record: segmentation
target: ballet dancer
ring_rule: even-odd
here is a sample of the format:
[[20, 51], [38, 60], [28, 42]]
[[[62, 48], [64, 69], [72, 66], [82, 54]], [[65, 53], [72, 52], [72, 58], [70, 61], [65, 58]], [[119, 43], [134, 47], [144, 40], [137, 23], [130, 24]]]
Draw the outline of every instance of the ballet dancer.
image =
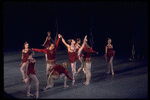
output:
[[30, 89], [31, 81], [33, 80], [35, 83], [35, 87], [36, 91], [35, 96], [36, 94], [36, 100], [38, 98], [39, 94], [39, 81], [36, 76], [35, 67], [34, 69], [36, 60], [32, 57], [34, 54], [33, 50], [32, 52], [31, 50], [29, 53], [29, 56], [27, 60], [26, 71], [26, 75], [28, 80], [27, 83], [27, 97], [33, 96], [33, 94], [30, 94]]
[[[48, 35], [45, 40], [45, 41], [42, 46], [46, 47], [45, 48], [45, 49], [49, 47], [51, 43], [55, 43], [53, 39], [52, 39], [50, 35], [51, 35], [51, 32], [49, 31], [48, 30], [47, 35]], [[47, 60], [47, 54], [45, 54], [46, 62]]]
[[51, 70], [49, 71], [49, 75], [48, 79], [49, 77], [48, 81], [49, 79], [47, 86], [43, 89], [45, 90], [51, 87], [53, 87], [54, 83], [54, 80], [62, 78], [64, 78], [64, 87], [68, 87], [67, 82], [67, 78], [71, 80], [74, 80], [69, 76], [68, 72], [69, 71], [65, 69], [68, 67], [68, 63], [66, 62], [65, 62], [61, 65], [57, 64], [51, 68]]
[[83, 49], [85, 44], [87, 40], [87, 36], [85, 36], [83, 42], [82, 46], [79, 48], [79, 49], [78, 51], [76, 46], [75, 48], [75, 43], [76, 43], [74, 39], [69, 39], [68, 42], [69, 44], [66, 43], [63, 37], [62, 36], [62, 41], [66, 46], [68, 50], [69, 60], [69, 61], [71, 64], [72, 74], [73, 78], [72, 85], [74, 85], [75, 81], [76, 66], [76, 61], [80, 55], [82, 50]]
[[106, 72], [106, 74], [110, 74], [110, 65], [111, 67], [111, 71], [112, 75], [114, 75], [113, 66], [113, 61], [112, 63], [113, 59], [114, 55], [115, 55], [115, 51], [113, 51], [113, 45], [110, 43], [112, 42], [110, 38], [109, 37], [107, 42], [109, 43], [105, 46], [105, 55], [104, 56], [107, 62], [108, 72]]
[[23, 83], [24, 81], [26, 84], [27, 81], [27, 77], [26, 79], [25, 74], [24, 70], [23, 70], [27, 63], [28, 56], [28, 52], [31, 50], [27, 47], [29, 47], [29, 45], [26, 41], [24, 44], [24, 49], [22, 49], [22, 55], [21, 59], [22, 61], [20, 65], [21, 66], [20, 69], [23, 79]]
[[98, 54], [98, 52], [94, 51], [93, 50], [90, 46], [86, 43], [83, 50], [84, 58], [83, 56], [83, 61], [84, 69], [86, 76], [86, 80], [83, 84], [87, 85], [90, 84], [91, 76], [91, 62], [92, 64], [91, 59], [91, 54], [94, 53]]
[[49, 48], [45, 49], [40, 49], [32, 48], [32, 50], [37, 52], [46, 53], [48, 58], [47, 62], [46, 73], [46, 78], [48, 82], [48, 73], [51, 68], [52, 67], [56, 65], [56, 58], [55, 60], [56, 56], [56, 53], [59, 43], [61, 36], [62, 35], [58, 34], [58, 38], [56, 44], [56, 45], [52, 43], [50, 44]]
[[52, 39], [50, 35], [51, 35], [51, 32], [49, 31], [48, 30], [47, 35], [48, 35], [45, 40], [45, 42], [41, 45], [45, 47], [45, 48], [49, 47], [50, 43], [55, 43], [53, 39]]

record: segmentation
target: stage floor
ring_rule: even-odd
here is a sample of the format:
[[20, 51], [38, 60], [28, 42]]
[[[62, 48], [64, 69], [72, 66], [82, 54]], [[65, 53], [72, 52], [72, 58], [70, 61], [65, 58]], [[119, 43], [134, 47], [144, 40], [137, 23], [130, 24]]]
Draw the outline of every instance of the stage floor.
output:
[[[135, 98], [139, 99], [140, 98], [148, 98], [148, 63], [147, 59], [134, 61], [133, 62], [129, 61], [129, 58], [125, 57], [120, 57], [116, 55], [115, 56], [113, 61], [114, 69], [114, 76], [105, 74], [107, 70], [107, 65], [103, 55], [100, 55], [92, 54], [91, 78], [91, 81], [89, 85], [84, 85], [85, 80], [85, 76], [82, 70], [80, 72], [76, 78], [76, 81], [74, 86], [71, 85], [71, 80], [67, 79], [67, 85], [69, 85], [69, 87], [65, 88], [63, 87], [64, 83], [63, 84], [63, 79], [55, 80], [55, 82], [54, 87], [49, 89], [45, 91], [41, 90], [47, 85], [46, 78], [46, 69], [45, 54], [36, 52], [34, 57], [36, 60], [35, 68], [37, 77], [39, 80], [39, 99], [49, 99], [47, 98], [53, 99], [57, 98], [64, 99], [114, 99], [120, 99], [125, 98], [129, 99]], [[7, 52], [9, 51], [5, 52], [4, 53], [4, 66], [3, 72], [4, 70], [4, 78], [3, 76], [4, 82], [4, 98], [9, 98], [11, 95], [11, 98], [26, 99], [31, 99], [36, 97], [26, 97], [26, 84], [22, 81], [22, 77], [19, 64], [21, 63], [21, 51], [15, 51]], [[62, 51], [58, 50], [57, 53], [56, 58], [57, 64], [61, 64], [66, 61], [69, 62], [68, 59], [68, 54], [66, 50]], [[31, 89], [31, 93], [35, 93], [35, 86], [33, 81], [32, 80]], [[70, 62], [69, 65], [67, 69], [69, 70], [69, 75], [72, 76]], [[81, 62], [77, 61], [77, 70], [80, 66], [80, 63]]]

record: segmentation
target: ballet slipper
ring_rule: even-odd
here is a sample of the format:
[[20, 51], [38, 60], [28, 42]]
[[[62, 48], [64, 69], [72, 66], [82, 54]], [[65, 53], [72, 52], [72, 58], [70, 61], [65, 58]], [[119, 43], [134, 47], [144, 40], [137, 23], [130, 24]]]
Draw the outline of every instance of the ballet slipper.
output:
[[32, 97], [34, 95], [29, 93], [28, 92], [27, 97]]
[[72, 82], [72, 85], [74, 85], [75, 81], [74, 79]]
[[70, 87], [68, 85], [64, 85], [64, 87]]
[[36, 95], [36, 99], [38, 99], [39, 93], [40, 92], [36, 92], [35, 95]]
[[53, 87], [54, 86], [50, 85], [48, 86], [43, 89], [44, 91], [48, 89], [49, 88]]
[[112, 75], [114, 75], [114, 72], [112, 72]]

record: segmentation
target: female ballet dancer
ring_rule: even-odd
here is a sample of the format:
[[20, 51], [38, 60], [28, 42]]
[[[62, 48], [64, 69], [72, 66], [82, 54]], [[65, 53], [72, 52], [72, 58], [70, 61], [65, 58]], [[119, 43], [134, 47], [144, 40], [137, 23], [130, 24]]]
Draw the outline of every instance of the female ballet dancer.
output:
[[84, 58], [83, 56], [83, 61], [84, 69], [86, 76], [86, 81], [83, 83], [86, 85], [90, 84], [91, 76], [91, 54], [94, 53], [98, 54], [98, 52], [94, 51], [93, 50], [90, 46], [86, 43], [83, 50]]
[[69, 39], [68, 42], [69, 44], [66, 43], [63, 37], [62, 36], [62, 41], [66, 46], [68, 50], [69, 60], [69, 61], [71, 64], [72, 73], [73, 77], [72, 85], [74, 85], [75, 81], [76, 66], [76, 61], [80, 55], [83, 48], [87, 40], [87, 36], [86, 35], [83, 41], [83, 43], [79, 50], [78, 51], [76, 46], [75, 48], [75, 40], [73, 39]]
[[45, 48], [49, 47], [50, 43], [53, 43], [51, 42], [55, 43], [51, 37], [50, 34], [51, 36], [51, 32], [48, 31], [47, 34], [49, 36], [47, 36], [45, 41], [42, 46], [46, 47]]
[[[49, 30], [47, 33], [48, 36], [47, 36], [45, 41], [42, 46], [46, 47], [45, 48], [45, 49], [49, 47], [51, 43], [55, 43], [53, 39], [52, 39], [50, 35], [51, 35], [51, 32]], [[47, 54], [45, 54], [46, 62], [47, 60]]]
[[24, 80], [22, 81], [26, 83], [27, 81], [27, 77], [26, 79], [25, 74], [24, 70], [23, 70], [27, 63], [28, 56], [28, 52], [31, 50], [27, 47], [29, 47], [29, 45], [26, 41], [24, 44], [24, 49], [22, 51], [22, 59], [21, 57], [22, 61], [20, 65], [21, 66], [20, 69], [23, 79]]
[[113, 45], [110, 43], [112, 42], [110, 38], [109, 37], [107, 42], [109, 43], [105, 46], [105, 55], [104, 56], [107, 62], [108, 70], [109, 71], [105, 73], [110, 74], [110, 65], [111, 67], [111, 71], [112, 75], [114, 75], [113, 66], [113, 61], [112, 63], [113, 59], [114, 55], [115, 55], [115, 51], [113, 51]]
[[35, 83], [35, 87], [36, 91], [35, 96], [36, 94], [36, 100], [38, 98], [39, 94], [39, 81], [36, 76], [35, 67], [34, 69], [36, 60], [32, 57], [34, 54], [33, 50], [32, 52], [31, 50], [29, 53], [29, 56], [27, 60], [26, 71], [26, 76], [28, 77], [27, 80], [28, 78], [27, 85], [27, 97], [33, 96], [33, 94], [30, 94], [30, 89], [31, 81], [33, 80]]

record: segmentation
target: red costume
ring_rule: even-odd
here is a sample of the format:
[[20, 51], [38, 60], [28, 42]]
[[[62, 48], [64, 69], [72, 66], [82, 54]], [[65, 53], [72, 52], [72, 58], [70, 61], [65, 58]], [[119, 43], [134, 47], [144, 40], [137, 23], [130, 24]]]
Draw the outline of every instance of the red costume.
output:
[[[115, 55], [115, 51], [113, 51], [113, 48], [109, 48], [107, 45], [107, 58], [109, 58]], [[105, 54], [104, 56], [106, 56]]]
[[49, 46], [51, 42], [51, 37], [48, 36], [48, 38], [44, 46], [45, 47], [49, 47]]
[[26, 62], [28, 58], [28, 52], [24, 53], [23, 51], [23, 57], [22, 62]]
[[43, 53], [46, 53], [49, 61], [47, 62], [52, 63], [56, 63], [55, 59], [56, 57], [56, 52], [59, 44], [60, 38], [58, 38], [54, 49], [53, 50], [45, 49], [36, 49], [34, 48], [31, 50]]
[[35, 63], [35, 59], [33, 58], [32, 60], [28, 59], [29, 63], [28, 68], [27, 75], [32, 74], [36, 74], [34, 67]]
[[78, 59], [77, 50], [75, 51], [77, 52], [68, 52], [69, 58], [69, 62], [72, 63], [73, 63]]
[[54, 74], [58, 76], [59, 75], [63, 73], [65, 74], [68, 79], [73, 80], [69, 75], [68, 73], [68, 69], [67, 71], [63, 66], [57, 64], [53, 67], [52, 68], [50, 71], [51, 73], [53, 69], [54, 70], [53, 73]]
[[87, 45], [85, 45], [83, 51], [83, 56], [84, 54], [83, 58], [83, 62], [91, 62], [91, 54], [94, 53], [98, 53], [95, 51], [93, 51], [91, 47], [89, 48], [88, 49]]

